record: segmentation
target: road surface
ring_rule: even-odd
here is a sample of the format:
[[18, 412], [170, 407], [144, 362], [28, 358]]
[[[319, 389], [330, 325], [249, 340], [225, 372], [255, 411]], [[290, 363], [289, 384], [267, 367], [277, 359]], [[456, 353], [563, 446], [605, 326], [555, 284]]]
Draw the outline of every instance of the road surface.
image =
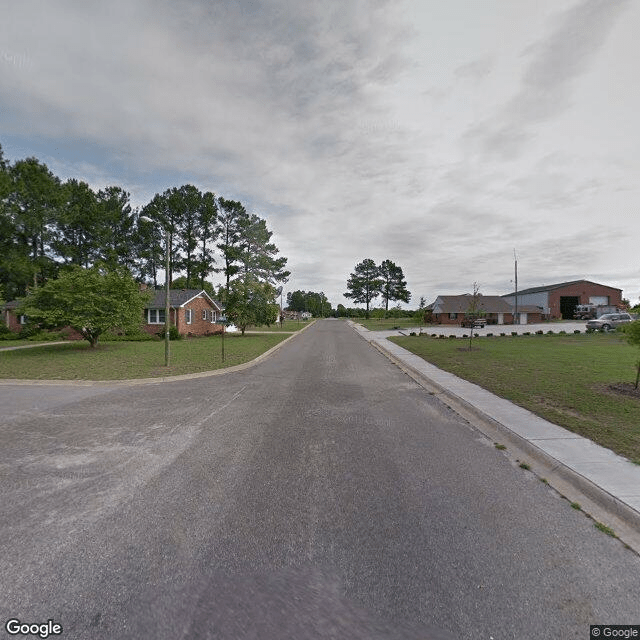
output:
[[0, 461], [2, 496], [0, 507], [0, 621], [6, 638], [5, 622], [61, 624], [63, 639], [169, 639], [444, 638], [529, 639], [589, 638], [589, 624], [640, 624], [640, 559], [531, 474], [515, 465], [472, 427], [410, 379], [340, 320], [319, 321], [257, 366], [223, 376], [126, 387], [0, 387]]

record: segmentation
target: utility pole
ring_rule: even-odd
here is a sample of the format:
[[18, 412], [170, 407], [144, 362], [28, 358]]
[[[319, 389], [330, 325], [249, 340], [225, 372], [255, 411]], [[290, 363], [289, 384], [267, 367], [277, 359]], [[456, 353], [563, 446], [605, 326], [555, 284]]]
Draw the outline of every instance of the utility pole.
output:
[[518, 280], [517, 259], [517, 255], [514, 247], [515, 274], [515, 303], [514, 322], [519, 325], [518, 304]]

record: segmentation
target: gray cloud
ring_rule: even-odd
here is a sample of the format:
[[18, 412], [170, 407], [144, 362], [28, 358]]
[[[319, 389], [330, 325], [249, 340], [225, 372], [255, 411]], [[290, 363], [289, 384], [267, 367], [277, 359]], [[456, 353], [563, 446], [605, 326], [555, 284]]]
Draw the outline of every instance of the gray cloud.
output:
[[630, 0], [611, 2], [607, 0], [584, 0], [558, 17], [556, 26], [546, 39], [535, 42], [524, 50], [523, 56], [530, 61], [523, 74], [520, 90], [491, 118], [474, 126], [466, 132], [465, 140], [482, 153], [506, 161], [516, 159], [522, 152], [526, 143], [534, 134], [533, 127], [539, 123], [552, 119], [568, 108], [571, 103], [571, 90], [573, 82], [588, 70], [598, 51], [603, 45], [615, 23], [630, 5]]

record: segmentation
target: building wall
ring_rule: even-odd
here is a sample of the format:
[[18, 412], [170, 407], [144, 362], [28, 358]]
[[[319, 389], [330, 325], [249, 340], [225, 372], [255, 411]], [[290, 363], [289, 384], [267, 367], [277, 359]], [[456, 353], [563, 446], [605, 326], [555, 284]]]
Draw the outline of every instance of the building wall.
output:
[[[518, 294], [518, 306], [530, 306], [541, 307], [546, 310], [549, 306], [549, 292], [545, 291], [546, 292], [540, 292], [522, 295]], [[515, 305], [515, 296], [505, 296], [504, 299], [513, 306]]]
[[622, 294], [621, 290], [606, 286], [588, 282], [582, 282], [569, 286], [549, 291], [549, 305], [551, 317], [555, 319], [561, 318], [560, 301], [560, 297], [570, 296], [579, 298], [579, 304], [588, 304], [590, 296], [607, 296], [609, 299], [609, 304], [620, 307], [622, 302]]
[[7, 309], [3, 311], [3, 320], [5, 325], [12, 331], [19, 332], [22, 328], [23, 325], [20, 324], [20, 318], [15, 313], [14, 309]]
[[[222, 326], [211, 322], [211, 313], [214, 309], [209, 301], [205, 298], [201, 296], [194, 299], [184, 308], [179, 308], [176, 326], [182, 335], [192, 335], [197, 336], [218, 333], [222, 331]], [[187, 309], [191, 309], [192, 313], [192, 319], [191, 324], [187, 324], [186, 319], [186, 313]], [[207, 311], [207, 320], [202, 318], [202, 311]]]

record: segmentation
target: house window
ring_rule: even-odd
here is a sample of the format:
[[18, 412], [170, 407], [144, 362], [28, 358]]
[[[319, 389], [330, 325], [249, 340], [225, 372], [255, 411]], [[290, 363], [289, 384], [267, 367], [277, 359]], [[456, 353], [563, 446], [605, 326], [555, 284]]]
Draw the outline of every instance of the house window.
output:
[[165, 309], [148, 309], [148, 324], [165, 324]]
[[449, 313], [449, 319], [457, 319], [457, 313]]
[[192, 310], [190, 309], [185, 309], [185, 320], [186, 324], [191, 324], [192, 322]]
[[27, 316], [25, 315], [20, 315], [19, 317], [19, 321], [20, 325], [24, 325], [27, 324]]
[[202, 310], [202, 320], [207, 320], [207, 310], [205, 309], [206, 310]]
[[213, 310], [211, 310], [211, 323], [215, 323], [217, 319], [217, 313]]

